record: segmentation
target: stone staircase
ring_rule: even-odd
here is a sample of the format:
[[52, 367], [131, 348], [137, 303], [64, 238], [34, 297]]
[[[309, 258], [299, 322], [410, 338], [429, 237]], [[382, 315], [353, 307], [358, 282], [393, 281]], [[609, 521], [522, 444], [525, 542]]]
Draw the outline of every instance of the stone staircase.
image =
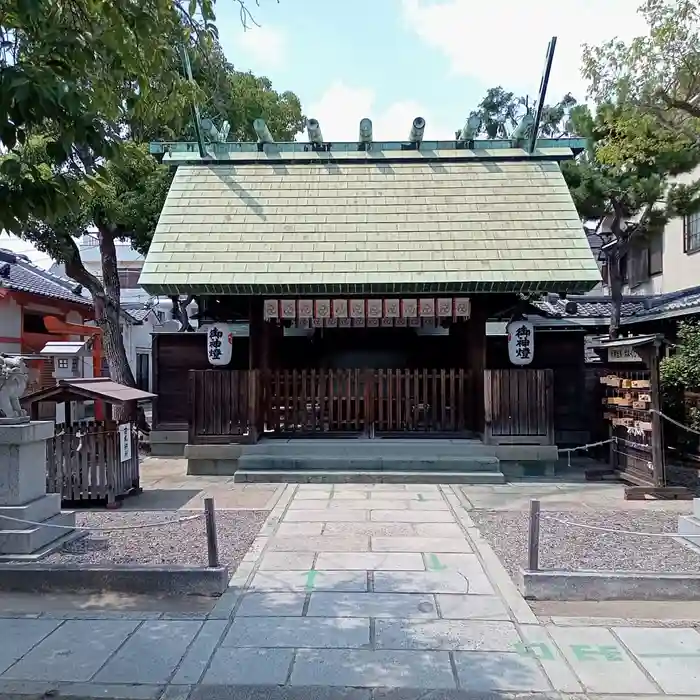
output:
[[679, 516], [678, 525], [678, 535], [688, 543], [700, 549], [700, 498], [693, 499], [693, 511], [692, 515], [683, 515]]
[[392, 439], [359, 439], [270, 440], [243, 447], [234, 478], [236, 482], [337, 483], [433, 483], [496, 484], [505, 482], [494, 448], [476, 440]]

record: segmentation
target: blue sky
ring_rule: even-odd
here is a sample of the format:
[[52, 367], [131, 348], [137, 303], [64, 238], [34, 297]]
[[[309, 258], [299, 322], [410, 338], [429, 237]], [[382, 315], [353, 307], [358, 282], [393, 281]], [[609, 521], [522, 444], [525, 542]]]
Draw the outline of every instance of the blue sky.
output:
[[[355, 140], [360, 118], [371, 117], [376, 140], [405, 140], [414, 116], [426, 118], [426, 139], [451, 138], [489, 87], [499, 85], [520, 95], [537, 94], [548, 40], [556, 34], [558, 42], [550, 84], [549, 99], [553, 100], [569, 91], [583, 99], [586, 87], [579, 74], [581, 43], [598, 44], [617, 35], [625, 39], [644, 33], [644, 23], [635, 11], [641, 0], [462, 0], [268, 0], [246, 0], [260, 27], [241, 28], [238, 0], [216, 0], [220, 38], [229, 60], [239, 69], [269, 76], [276, 90], [293, 90], [300, 98], [306, 115], [319, 119], [324, 137], [330, 141]], [[50, 266], [48, 257], [34, 250], [25, 242], [0, 234], [0, 246], [30, 255], [40, 266]]]
[[626, 39], [642, 32], [645, 24], [635, 11], [641, 0], [499, 0], [495, 2], [467, 0], [262, 0], [257, 8], [252, 0], [247, 3], [261, 27], [241, 30], [236, 1], [217, 0], [221, 41], [230, 60], [239, 68], [267, 75], [278, 90], [291, 89], [300, 96], [306, 115], [319, 119], [326, 140], [355, 140], [359, 119], [366, 116], [373, 119], [375, 139], [404, 140], [413, 117], [420, 115], [427, 119], [426, 138], [451, 138], [490, 86], [500, 85], [519, 94], [537, 94], [548, 40], [554, 35], [559, 37], [550, 86], [552, 100], [570, 91], [584, 98], [585, 86], [579, 75], [581, 43], [599, 43], [618, 34]]

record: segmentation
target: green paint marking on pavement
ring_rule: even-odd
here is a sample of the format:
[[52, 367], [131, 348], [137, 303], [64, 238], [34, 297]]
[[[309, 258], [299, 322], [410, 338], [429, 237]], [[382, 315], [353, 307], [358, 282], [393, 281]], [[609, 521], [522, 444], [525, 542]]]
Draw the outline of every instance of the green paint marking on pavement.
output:
[[648, 658], [652, 659], [657, 658], [661, 659], [666, 658], [700, 658], [700, 649], [694, 652], [655, 653], [635, 653], [634, 655], [640, 658]]
[[514, 650], [519, 654], [536, 658], [543, 660], [555, 660], [554, 654], [546, 643], [539, 643], [527, 644], [519, 643], [514, 645]]
[[427, 566], [428, 570], [433, 571], [439, 571], [444, 570], [448, 568], [446, 565], [442, 564], [438, 558], [436, 554], [427, 554]]
[[315, 570], [311, 570], [307, 572], [307, 578], [305, 587], [307, 591], [312, 591], [314, 588], [315, 579], [318, 573], [319, 572]]
[[622, 653], [618, 647], [610, 645], [569, 645], [572, 651], [577, 660], [582, 661], [602, 661], [617, 662], [625, 660]]

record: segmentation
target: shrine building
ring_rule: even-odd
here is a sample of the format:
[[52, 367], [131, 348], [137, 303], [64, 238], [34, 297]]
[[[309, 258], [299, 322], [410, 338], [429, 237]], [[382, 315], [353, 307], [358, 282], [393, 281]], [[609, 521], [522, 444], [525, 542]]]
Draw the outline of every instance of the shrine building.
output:
[[[343, 438], [396, 441], [424, 436], [447, 441], [466, 440], [498, 458], [498, 446], [519, 446], [539, 456], [545, 447], [556, 457], [551, 376], [547, 367], [532, 368], [538, 354], [539, 330], [522, 315], [523, 299], [548, 293], [563, 295], [587, 293], [600, 281], [600, 273], [559, 165], [583, 149], [582, 139], [533, 139], [531, 147], [519, 140], [426, 141], [415, 136], [416, 119], [408, 141], [376, 143], [361, 138], [351, 143], [327, 143], [311, 134], [308, 143], [275, 143], [258, 120], [259, 143], [155, 143], [150, 150], [176, 170], [139, 282], [150, 294], [188, 297], [199, 330], [154, 335], [154, 430], [184, 434], [191, 455], [221, 454], [221, 445], [273, 444], [274, 438]], [[492, 364], [487, 353], [486, 322], [494, 317], [508, 322], [508, 360]]]

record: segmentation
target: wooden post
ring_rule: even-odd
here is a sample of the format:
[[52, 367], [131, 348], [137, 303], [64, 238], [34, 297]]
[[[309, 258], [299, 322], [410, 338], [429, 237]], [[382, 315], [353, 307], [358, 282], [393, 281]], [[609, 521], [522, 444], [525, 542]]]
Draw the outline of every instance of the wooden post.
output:
[[468, 367], [471, 373], [474, 396], [472, 403], [473, 424], [472, 429], [479, 434], [486, 434], [485, 417], [485, 379], [484, 375], [486, 368], [486, 311], [483, 307], [483, 301], [477, 296], [472, 303], [471, 316], [467, 323], [468, 327], [467, 336], [467, 353]]
[[208, 557], [208, 566], [214, 568], [219, 567], [218, 539], [217, 537], [214, 500], [210, 496], [204, 499], [207, 545]]
[[540, 504], [539, 500], [530, 500], [530, 507], [528, 541], [528, 559], [527, 563], [528, 571], [539, 571], [539, 545], [540, 523]]
[[663, 439], [663, 421], [660, 414], [661, 408], [661, 397], [659, 355], [659, 346], [655, 343], [650, 346], [646, 357], [650, 372], [651, 414], [652, 431], [651, 438], [654, 487], [661, 487], [666, 486]]
[[248, 386], [249, 438], [251, 442], [257, 442], [261, 426], [261, 406], [259, 386], [259, 374], [258, 369], [264, 365], [260, 363], [267, 363], [267, 352], [263, 358], [263, 347], [265, 339], [264, 303], [262, 297], [251, 297], [249, 305], [249, 360], [248, 364], [249, 370]]

